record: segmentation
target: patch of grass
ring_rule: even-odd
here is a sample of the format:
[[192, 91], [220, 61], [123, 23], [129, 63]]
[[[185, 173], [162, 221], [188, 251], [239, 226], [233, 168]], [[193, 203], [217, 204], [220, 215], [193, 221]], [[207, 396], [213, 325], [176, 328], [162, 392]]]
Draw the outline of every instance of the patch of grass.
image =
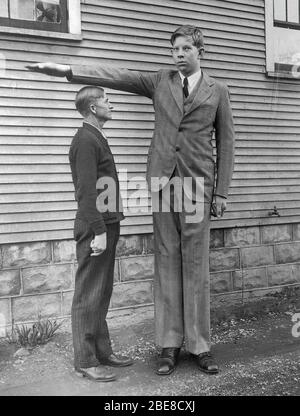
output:
[[33, 348], [39, 345], [47, 344], [46, 343], [51, 340], [57, 331], [61, 326], [63, 322], [62, 321], [58, 323], [56, 320], [52, 321], [48, 319], [44, 320], [39, 316], [37, 321], [30, 326], [22, 324], [23, 325], [13, 325], [12, 329], [11, 334], [8, 334], [6, 339], [8, 343], [12, 344], [16, 344], [21, 347], [29, 348]]

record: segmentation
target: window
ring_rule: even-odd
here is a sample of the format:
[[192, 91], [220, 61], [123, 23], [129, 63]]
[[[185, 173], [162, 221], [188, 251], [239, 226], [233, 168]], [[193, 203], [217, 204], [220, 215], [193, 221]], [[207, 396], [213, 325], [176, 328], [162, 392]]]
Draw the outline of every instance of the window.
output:
[[273, 7], [274, 5], [274, 26], [281, 27], [290, 28], [300, 30], [300, 0], [274, 0]]
[[300, 54], [299, 50], [300, 40], [300, 0], [265, 0], [266, 38], [266, 67], [268, 76], [291, 77], [300, 79]]
[[24, 28], [57, 32], [68, 32], [68, 0], [49, 0], [45, 1], [33, 0], [0, 0], [0, 25], [2, 26]]

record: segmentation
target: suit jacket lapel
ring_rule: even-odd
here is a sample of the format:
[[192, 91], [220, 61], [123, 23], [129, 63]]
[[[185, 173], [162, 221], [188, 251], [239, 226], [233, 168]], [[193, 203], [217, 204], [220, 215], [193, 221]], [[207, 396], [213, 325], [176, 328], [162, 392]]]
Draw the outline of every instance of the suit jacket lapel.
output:
[[212, 85], [213, 86], [214, 85], [214, 81], [207, 75], [203, 72], [203, 77], [194, 98], [188, 106], [187, 106], [185, 114], [186, 115], [191, 112], [200, 105], [204, 103], [211, 95], [213, 91]]
[[175, 72], [172, 77], [168, 78], [168, 83], [174, 99], [182, 115], [183, 111], [183, 89], [181, 80], [180, 76], [178, 72]]

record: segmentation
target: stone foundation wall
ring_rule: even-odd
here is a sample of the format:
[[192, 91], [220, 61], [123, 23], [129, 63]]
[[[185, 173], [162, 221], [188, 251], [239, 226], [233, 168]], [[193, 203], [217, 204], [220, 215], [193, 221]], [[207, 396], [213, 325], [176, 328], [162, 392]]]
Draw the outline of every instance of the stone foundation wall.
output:
[[[210, 266], [212, 302], [219, 305], [223, 302], [243, 302], [289, 285], [300, 285], [300, 224], [287, 224], [283, 225], [261, 226], [211, 230]], [[17, 323], [34, 321], [40, 313], [42, 317], [62, 317], [69, 316], [73, 292], [76, 268], [75, 253], [75, 242], [67, 241], [36, 242], [30, 243], [1, 245], [0, 250], [0, 326], [10, 326], [12, 322]], [[133, 236], [121, 237], [118, 245], [115, 272], [115, 285], [110, 307], [111, 311], [153, 304], [153, 276], [154, 272], [153, 235]]]

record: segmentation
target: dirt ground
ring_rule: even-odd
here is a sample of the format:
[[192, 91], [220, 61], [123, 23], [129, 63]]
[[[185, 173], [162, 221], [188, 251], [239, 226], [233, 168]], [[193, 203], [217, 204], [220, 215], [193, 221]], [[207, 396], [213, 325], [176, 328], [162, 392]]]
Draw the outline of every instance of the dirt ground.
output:
[[[220, 373], [215, 376], [208, 376], [198, 370], [191, 356], [182, 350], [178, 367], [172, 375], [163, 377], [156, 376], [154, 371], [159, 351], [154, 342], [153, 308], [140, 308], [127, 315], [115, 316], [108, 320], [115, 351], [119, 351], [123, 355], [129, 355], [136, 361], [132, 367], [116, 369], [118, 380], [110, 383], [97, 383], [77, 377], [73, 371], [72, 358], [72, 343], [69, 322], [65, 323], [59, 333], [46, 345], [37, 347], [24, 357], [15, 357], [16, 346], [3, 341], [0, 344], [0, 396], [50, 396], [83, 396], [87, 395], [102, 396], [241, 396], [300, 396], [300, 337], [293, 336], [292, 331], [293, 326], [292, 317], [297, 310], [295, 300], [286, 299], [290, 307], [278, 308], [282, 298], [272, 299], [272, 307], [266, 307], [266, 302], [260, 304], [264, 308], [253, 305], [246, 314], [240, 310], [221, 318], [215, 313], [212, 318], [212, 350], [220, 366]], [[300, 335], [300, 329], [293, 335]]]

